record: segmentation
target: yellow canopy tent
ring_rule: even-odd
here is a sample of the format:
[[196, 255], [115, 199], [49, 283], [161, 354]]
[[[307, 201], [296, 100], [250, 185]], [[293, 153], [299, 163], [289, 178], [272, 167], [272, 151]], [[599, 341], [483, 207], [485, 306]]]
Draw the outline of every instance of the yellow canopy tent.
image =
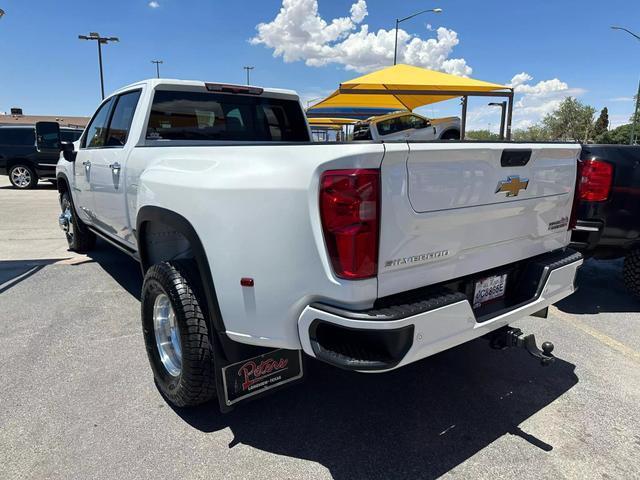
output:
[[318, 118], [308, 118], [308, 121], [311, 126], [334, 126], [351, 125], [357, 123], [358, 121], [357, 119], [343, 118], [326, 118], [320, 117]]
[[345, 118], [335, 118], [320, 117], [316, 118], [308, 118], [308, 121], [312, 129], [312, 133], [315, 140], [317, 135], [317, 141], [328, 141], [327, 131], [331, 131], [336, 132], [336, 141], [341, 141], [348, 136], [349, 130], [349, 126], [355, 125], [358, 121], [357, 119]]
[[308, 109], [307, 113], [310, 117], [319, 109], [344, 108], [384, 108], [400, 110], [412, 110], [421, 106], [462, 96], [462, 139], [466, 122], [467, 96], [509, 97], [509, 113], [507, 121], [507, 137], [510, 138], [510, 131], [513, 97], [513, 90], [506, 86], [448, 74], [408, 65], [398, 64], [354, 79], [340, 84], [340, 88], [328, 97]]

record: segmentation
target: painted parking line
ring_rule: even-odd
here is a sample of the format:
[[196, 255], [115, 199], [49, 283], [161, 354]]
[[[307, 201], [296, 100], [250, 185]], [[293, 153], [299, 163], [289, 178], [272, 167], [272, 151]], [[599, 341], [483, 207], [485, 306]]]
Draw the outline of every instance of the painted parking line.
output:
[[628, 358], [640, 363], [640, 352], [616, 340], [594, 328], [582, 322], [576, 317], [561, 311], [556, 306], [551, 306], [552, 314], [587, 334]]

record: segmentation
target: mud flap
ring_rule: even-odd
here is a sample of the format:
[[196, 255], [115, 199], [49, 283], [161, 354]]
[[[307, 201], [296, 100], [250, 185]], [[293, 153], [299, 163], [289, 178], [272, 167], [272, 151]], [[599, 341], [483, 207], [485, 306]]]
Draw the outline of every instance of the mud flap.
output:
[[230, 412], [238, 402], [253, 399], [303, 378], [303, 364], [301, 350], [295, 350], [277, 349], [261, 355], [223, 366], [216, 375], [220, 377], [221, 382], [217, 382], [218, 386], [218, 398], [222, 413]]

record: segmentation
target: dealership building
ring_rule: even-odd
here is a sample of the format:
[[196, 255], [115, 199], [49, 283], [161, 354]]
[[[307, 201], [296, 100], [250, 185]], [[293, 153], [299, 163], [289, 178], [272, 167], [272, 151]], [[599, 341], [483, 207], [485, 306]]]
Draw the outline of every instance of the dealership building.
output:
[[84, 128], [87, 124], [89, 120], [89, 117], [59, 116], [24, 115], [21, 108], [12, 108], [10, 113], [0, 113], [0, 126], [9, 125], [33, 125], [38, 122], [43, 121], [58, 122], [61, 127]]

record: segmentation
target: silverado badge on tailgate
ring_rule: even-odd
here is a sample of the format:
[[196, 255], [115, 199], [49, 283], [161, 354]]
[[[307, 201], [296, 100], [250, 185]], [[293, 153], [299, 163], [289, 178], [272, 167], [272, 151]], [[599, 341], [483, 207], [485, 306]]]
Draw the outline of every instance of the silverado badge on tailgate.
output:
[[225, 403], [229, 406], [239, 401], [301, 378], [303, 376], [301, 350], [291, 350], [279, 349], [259, 356], [229, 365], [223, 368], [223, 375]]
[[528, 187], [529, 180], [525, 178], [520, 178], [518, 174], [513, 176], [508, 176], [506, 180], [499, 181], [496, 189], [495, 193], [506, 192], [506, 197], [511, 197], [518, 196], [520, 190], [524, 190]]

